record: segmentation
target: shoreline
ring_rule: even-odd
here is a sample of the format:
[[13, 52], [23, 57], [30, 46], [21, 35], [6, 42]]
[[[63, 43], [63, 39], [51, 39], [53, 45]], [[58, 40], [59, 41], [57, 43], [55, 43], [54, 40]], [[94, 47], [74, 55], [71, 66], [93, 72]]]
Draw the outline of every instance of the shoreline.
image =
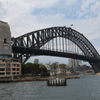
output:
[[[45, 78], [36, 78], [26, 77], [24, 78], [20, 79], [22, 78], [18, 79], [13, 79], [12, 82], [21, 82], [34, 81], [45, 81], [55, 79], [56, 77], [49, 78], [51, 77]], [[81, 77], [78, 75], [73, 75], [69, 76], [59, 77], [56, 78], [62, 79], [63, 78], [67, 80], [68, 79], [79, 79]]]

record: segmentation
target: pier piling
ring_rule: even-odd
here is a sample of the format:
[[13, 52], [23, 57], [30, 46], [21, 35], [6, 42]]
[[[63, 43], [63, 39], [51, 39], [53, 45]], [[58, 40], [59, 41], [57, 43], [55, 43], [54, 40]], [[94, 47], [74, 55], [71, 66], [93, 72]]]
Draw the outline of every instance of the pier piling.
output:
[[61, 79], [55, 78], [57, 79], [47, 80], [47, 86], [66, 86], [67, 84], [66, 83], [66, 79]]

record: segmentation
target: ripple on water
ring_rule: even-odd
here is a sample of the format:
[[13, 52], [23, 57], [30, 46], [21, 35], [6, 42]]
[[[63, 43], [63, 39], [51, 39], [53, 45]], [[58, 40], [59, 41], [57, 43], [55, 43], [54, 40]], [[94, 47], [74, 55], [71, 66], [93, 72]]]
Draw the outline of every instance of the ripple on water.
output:
[[70, 100], [100, 100], [100, 85], [99, 87], [100, 80], [100, 76], [90, 75], [84, 75], [79, 79], [73, 79], [67, 80], [68, 86], [56, 87], [58, 86], [47, 86], [45, 81], [41, 81], [37, 82], [38, 81], [28, 82], [21, 82], [17, 83], [19, 82], [13, 83], [0, 83], [0, 100], [67, 100], [65, 99]]

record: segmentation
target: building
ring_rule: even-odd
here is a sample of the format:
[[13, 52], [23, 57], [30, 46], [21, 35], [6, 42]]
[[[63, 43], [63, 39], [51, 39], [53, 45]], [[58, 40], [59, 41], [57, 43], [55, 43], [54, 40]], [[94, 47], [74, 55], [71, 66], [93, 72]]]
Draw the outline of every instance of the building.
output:
[[48, 63], [49, 64], [45, 64], [45, 66], [48, 72], [51, 72], [50, 64]]
[[82, 61], [81, 60], [73, 59], [69, 58], [68, 62], [68, 66], [71, 67], [73, 67], [74, 71], [76, 70], [79, 65], [82, 65]]
[[19, 60], [12, 58], [0, 58], [0, 76], [9, 76], [13, 75], [14, 76], [22, 74], [21, 73], [21, 63], [20, 65]]
[[34, 59], [34, 63], [40, 64], [39, 63], [39, 59]]
[[9, 25], [5, 22], [0, 21], [0, 77], [4, 77], [8, 76], [19, 75], [21, 74], [21, 65], [19, 61], [19, 60], [12, 58], [12, 53], [11, 38], [11, 34]]

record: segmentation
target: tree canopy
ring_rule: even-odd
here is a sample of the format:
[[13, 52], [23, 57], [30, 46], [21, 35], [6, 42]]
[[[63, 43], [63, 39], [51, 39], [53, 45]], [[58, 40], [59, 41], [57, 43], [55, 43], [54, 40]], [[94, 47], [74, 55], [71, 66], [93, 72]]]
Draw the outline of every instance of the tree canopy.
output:
[[28, 73], [33, 74], [40, 74], [41, 73], [41, 69], [40, 66], [44, 66], [41, 68], [43, 68], [43, 72], [47, 72], [47, 70], [45, 66], [43, 65], [38, 64], [34, 63], [29, 63], [25, 64], [22, 64], [22, 74], [30, 74]]

